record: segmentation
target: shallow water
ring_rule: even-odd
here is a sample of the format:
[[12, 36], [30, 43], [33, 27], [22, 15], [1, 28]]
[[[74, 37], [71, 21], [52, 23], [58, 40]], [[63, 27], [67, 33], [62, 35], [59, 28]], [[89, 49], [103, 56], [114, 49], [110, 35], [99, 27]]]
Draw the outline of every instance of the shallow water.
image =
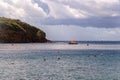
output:
[[[119, 46], [117, 50], [115, 49], [111, 49], [111, 47], [112, 45], [104, 45], [110, 47], [110, 49], [107, 48], [101, 49], [98, 48], [96, 51], [95, 48], [91, 49], [78, 49], [78, 47], [74, 48], [71, 51], [71, 45], [65, 44], [64, 45], [69, 47], [67, 47], [63, 48], [63, 44], [54, 44], [53, 46], [55, 47], [50, 47], [53, 45], [51, 43], [48, 47], [48, 44], [24, 44], [13, 44], [15, 45], [7, 44], [1, 44], [0, 49], [0, 80], [120, 80], [120, 53]], [[79, 46], [77, 45], [72, 45], [75, 46]], [[102, 45], [98, 45], [96, 46], [100, 46]], [[113, 45], [114, 46], [116, 46], [117, 45]]]

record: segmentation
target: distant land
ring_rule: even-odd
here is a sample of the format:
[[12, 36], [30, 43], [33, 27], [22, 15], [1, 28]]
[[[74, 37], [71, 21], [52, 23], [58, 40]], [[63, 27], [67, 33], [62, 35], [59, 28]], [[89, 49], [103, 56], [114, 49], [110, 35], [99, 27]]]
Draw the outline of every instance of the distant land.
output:
[[39, 42], [41, 43], [48, 42], [47, 38], [46, 40], [46, 33], [43, 31], [33, 26], [31, 26], [31, 25], [16, 19], [12, 19], [3, 17], [0, 17], [0, 43], [30, 43]]

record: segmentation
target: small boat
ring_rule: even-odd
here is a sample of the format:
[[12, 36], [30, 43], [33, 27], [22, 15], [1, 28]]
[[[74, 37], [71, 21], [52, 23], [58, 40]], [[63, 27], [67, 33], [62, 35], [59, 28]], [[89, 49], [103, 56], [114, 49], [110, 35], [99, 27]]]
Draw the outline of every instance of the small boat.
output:
[[79, 44], [74, 40], [73, 40], [68, 43], [70, 44]]

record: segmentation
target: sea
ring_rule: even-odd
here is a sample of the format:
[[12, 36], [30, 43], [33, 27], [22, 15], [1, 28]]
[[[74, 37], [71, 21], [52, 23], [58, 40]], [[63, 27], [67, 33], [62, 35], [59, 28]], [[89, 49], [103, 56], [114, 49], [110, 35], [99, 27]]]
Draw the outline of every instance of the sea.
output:
[[120, 80], [120, 41], [78, 41], [78, 44], [67, 44], [70, 42], [66, 41], [57, 41], [53, 43], [0, 43], [0, 80]]

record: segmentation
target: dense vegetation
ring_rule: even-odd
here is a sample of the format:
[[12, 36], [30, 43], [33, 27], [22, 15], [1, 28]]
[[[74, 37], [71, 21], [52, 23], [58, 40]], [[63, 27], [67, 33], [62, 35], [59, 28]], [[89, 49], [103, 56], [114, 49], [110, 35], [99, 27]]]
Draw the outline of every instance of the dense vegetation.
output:
[[12, 19], [1, 17], [0, 18], [0, 42], [3, 43], [1, 42], [6, 43], [21, 43], [36, 42], [47, 42], [47, 39], [45, 38], [46, 36], [45, 32], [43, 32], [43, 31], [39, 29], [24, 22], [19, 21], [21, 20]]

